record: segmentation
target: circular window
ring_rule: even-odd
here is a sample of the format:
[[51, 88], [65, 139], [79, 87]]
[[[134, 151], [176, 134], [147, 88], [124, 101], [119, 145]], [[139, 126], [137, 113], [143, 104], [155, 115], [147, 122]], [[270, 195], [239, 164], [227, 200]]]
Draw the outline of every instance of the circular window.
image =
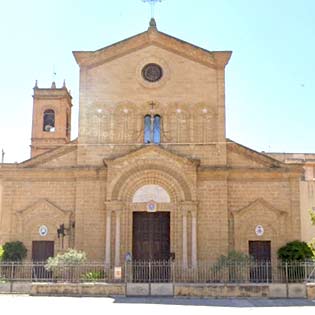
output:
[[163, 74], [163, 71], [160, 65], [154, 63], [150, 63], [150, 64], [145, 65], [142, 70], [142, 75], [145, 80], [150, 82], [154, 82], [158, 81], [162, 78]]

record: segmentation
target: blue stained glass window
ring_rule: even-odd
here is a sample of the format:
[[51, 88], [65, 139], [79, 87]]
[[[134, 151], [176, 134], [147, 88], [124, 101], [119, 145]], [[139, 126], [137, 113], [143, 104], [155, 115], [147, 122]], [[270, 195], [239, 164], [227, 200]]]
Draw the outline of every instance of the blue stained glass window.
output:
[[160, 125], [161, 117], [159, 115], [155, 115], [154, 118], [153, 135], [153, 141], [155, 144], [159, 144], [160, 142]]
[[150, 115], [146, 115], [144, 118], [144, 143], [151, 143], [151, 119]]

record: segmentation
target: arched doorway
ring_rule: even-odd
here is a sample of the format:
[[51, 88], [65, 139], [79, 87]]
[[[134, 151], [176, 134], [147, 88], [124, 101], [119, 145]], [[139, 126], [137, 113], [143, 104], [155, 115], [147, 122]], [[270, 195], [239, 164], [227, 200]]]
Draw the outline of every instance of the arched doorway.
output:
[[[191, 184], [185, 174], [181, 174], [175, 167], [171, 168], [164, 163], [143, 163], [130, 166], [130, 169], [123, 172], [115, 177], [111, 182], [110, 188], [107, 192], [106, 210], [105, 263], [109, 265], [121, 266], [122, 261], [130, 259], [134, 260], [166, 259], [173, 258], [187, 268], [189, 264], [196, 267], [197, 261], [197, 213], [196, 191], [194, 183]], [[145, 231], [141, 228], [146, 225], [150, 231], [156, 230], [157, 238], [160, 238], [158, 245], [154, 244], [154, 236], [148, 236], [149, 240], [144, 240]], [[138, 246], [142, 248], [145, 241], [151, 242], [148, 246], [152, 248], [146, 253], [136, 254], [135, 243], [140, 242]], [[153, 256], [149, 253], [153, 253], [155, 245], [161, 247], [164, 254]], [[141, 212], [142, 223], [134, 223], [138, 212]], [[152, 212], [148, 207], [151, 200], [156, 204], [156, 209]], [[134, 232], [140, 226], [138, 241]], [[146, 217], [147, 215], [153, 222], [147, 222]], [[158, 228], [157, 221], [164, 221]], [[158, 237], [166, 234], [165, 238]], [[162, 219], [158, 216], [166, 216]]]
[[132, 243], [133, 251], [133, 259], [136, 261], [165, 261], [170, 259], [170, 211], [158, 211], [158, 203], [170, 203], [170, 197], [166, 190], [159, 185], [153, 184], [145, 185], [139, 188], [135, 193], [132, 200], [136, 204], [146, 204], [147, 211], [133, 211], [133, 230], [132, 234], [133, 244]]

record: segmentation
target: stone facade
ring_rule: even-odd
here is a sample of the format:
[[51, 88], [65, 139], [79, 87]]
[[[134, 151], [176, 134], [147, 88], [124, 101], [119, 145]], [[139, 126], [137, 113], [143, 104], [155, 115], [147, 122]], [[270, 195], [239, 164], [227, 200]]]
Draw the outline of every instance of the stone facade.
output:
[[281, 161], [285, 163], [290, 164], [294, 163], [303, 166], [304, 174], [301, 178], [300, 183], [300, 204], [301, 226], [301, 239], [306, 242], [308, 242], [315, 238], [315, 225], [312, 225], [310, 218], [310, 211], [315, 211], [315, 154], [309, 153], [298, 154], [296, 153], [268, 153], [268, 155]]
[[[33, 158], [19, 164], [1, 164], [0, 169], [0, 241], [22, 240], [28, 248], [28, 259], [32, 258], [32, 241], [54, 240], [55, 252], [71, 247], [84, 250], [90, 260], [100, 260], [112, 265], [121, 265], [126, 253], [133, 251], [133, 211], [147, 211], [147, 200], [133, 198], [143, 187], [150, 196], [150, 186], [163, 192], [166, 198], [153, 197], [158, 211], [170, 212], [170, 251], [186, 266], [195, 266], [198, 260], [213, 260], [233, 249], [249, 253], [249, 241], [271, 241], [271, 258], [275, 260], [277, 249], [289, 241], [301, 238], [300, 209], [300, 178], [303, 170], [300, 165], [285, 163], [226, 139], [225, 130], [225, 69], [232, 52], [210, 52], [160, 32], [152, 24], [147, 31], [118, 43], [93, 52], [74, 52], [75, 58], [80, 67], [80, 113], [78, 138], [71, 143], [66, 131], [70, 129], [66, 121], [71, 109], [71, 97], [66, 88], [34, 89], [34, 112], [32, 142]], [[161, 119], [159, 143], [144, 143], [144, 118], [147, 114], [151, 118], [158, 114]], [[158, 64], [163, 70], [163, 77], [155, 82], [150, 82], [143, 77], [142, 68], [148, 64]], [[55, 130], [48, 135], [41, 129], [44, 111], [51, 107], [55, 112]], [[40, 237], [38, 230], [43, 224], [48, 228], [48, 234]], [[64, 223], [66, 236], [58, 238], [57, 230]], [[254, 231], [259, 224], [263, 227], [265, 233], [257, 235]]]

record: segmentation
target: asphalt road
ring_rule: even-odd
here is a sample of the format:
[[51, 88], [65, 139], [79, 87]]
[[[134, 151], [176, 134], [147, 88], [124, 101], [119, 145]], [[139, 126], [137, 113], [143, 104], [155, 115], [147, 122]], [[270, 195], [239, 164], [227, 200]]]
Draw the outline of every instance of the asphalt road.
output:
[[111, 298], [69, 297], [32, 297], [24, 295], [0, 295], [0, 312], [4, 314], [36, 314], [53, 315], [67, 314], [71, 315], [82, 314], [92, 315], [93, 314], [112, 314], [116, 315], [120, 314], [155, 315], [180, 314], [178, 315], [221, 314], [262, 314], [266, 315], [279, 314], [295, 314], [293, 315], [315, 314], [315, 301], [311, 301], [302, 299], [211, 299], [173, 298], [125, 298], [121, 297]]

